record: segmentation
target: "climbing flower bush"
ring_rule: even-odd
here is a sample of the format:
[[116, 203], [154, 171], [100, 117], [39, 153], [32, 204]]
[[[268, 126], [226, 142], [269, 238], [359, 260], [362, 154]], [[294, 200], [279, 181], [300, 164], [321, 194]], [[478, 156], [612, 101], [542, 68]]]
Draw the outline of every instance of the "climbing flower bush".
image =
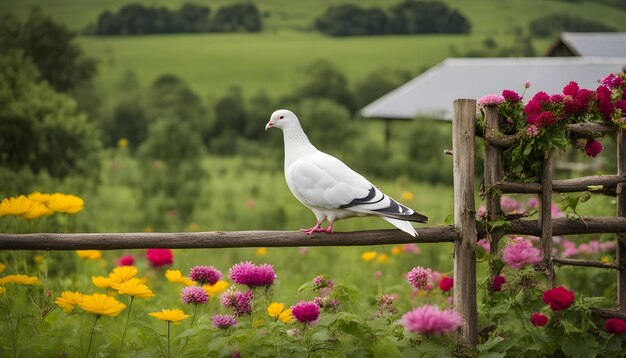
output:
[[[604, 123], [626, 128], [626, 75], [620, 74], [611, 74], [599, 80], [599, 84], [595, 90], [580, 88], [577, 82], [572, 81], [563, 88], [562, 93], [551, 94], [541, 91], [537, 93], [525, 104], [523, 100], [523, 95], [508, 89], [503, 90], [502, 94], [488, 94], [478, 100], [479, 109], [489, 106], [496, 106], [500, 116], [500, 132], [515, 137], [515, 144], [504, 152], [505, 171], [522, 180], [536, 180], [545, 156], [550, 150], [563, 150], [571, 146], [584, 151], [588, 157], [596, 157], [604, 148], [597, 139], [569, 138], [566, 134], [566, 125], [577, 123]], [[483, 117], [478, 117], [478, 127], [483, 128]], [[527, 83], [524, 90], [531, 84]]]

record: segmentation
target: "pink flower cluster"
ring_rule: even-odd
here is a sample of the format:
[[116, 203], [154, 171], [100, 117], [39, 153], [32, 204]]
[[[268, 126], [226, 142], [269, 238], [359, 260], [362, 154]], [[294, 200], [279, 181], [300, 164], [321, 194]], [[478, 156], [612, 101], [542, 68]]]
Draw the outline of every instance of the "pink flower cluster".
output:
[[[597, 240], [592, 240], [587, 243], [583, 243], [577, 246], [577, 244], [571, 241], [558, 237], [553, 237], [553, 242], [561, 247], [562, 249], [560, 256], [566, 258], [574, 256], [581, 254], [585, 254], [589, 255], [606, 252], [614, 250], [616, 245], [614, 241], [601, 242]], [[553, 253], [558, 253], [557, 247], [553, 248]]]
[[134, 264], [134, 257], [131, 255], [127, 255], [120, 257], [117, 263], [117, 266], [133, 266]]
[[173, 252], [169, 249], [147, 249], [146, 253], [146, 257], [152, 266], [158, 268], [164, 266], [173, 264]]
[[212, 266], [195, 266], [190, 269], [190, 272], [188, 278], [196, 282], [201, 285], [207, 284], [209, 285], [213, 285], [222, 278], [222, 273], [218, 270]]
[[502, 257], [504, 262], [510, 267], [514, 269], [520, 269], [528, 265], [533, 265], [539, 263], [543, 257], [540, 249], [533, 247], [532, 243], [526, 240], [522, 237], [517, 237], [512, 239], [511, 244], [507, 245], [502, 251]]
[[401, 321], [405, 329], [411, 332], [416, 332], [424, 334], [442, 334], [454, 331], [463, 325], [464, 321], [461, 315], [452, 309], [440, 310], [437, 306], [431, 305], [425, 305], [403, 314]]
[[231, 315], [216, 314], [211, 317], [212, 322], [214, 327], [220, 329], [226, 329], [236, 325], [237, 323], [236, 317]]
[[220, 302], [224, 307], [232, 309], [237, 317], [248, 315], [252, 314], [252, 300], [254, 296], [253, 291], [247, 291], [243, 292], [237, 291], [232, 287], [224, 292], [221, 297]]
[[276, 278], [273, 266], [269, 264], [264, 264], [257, 266], [250, 262], [242, 262], [232, 266], [229, 273], [229, 278], [238, 284], [247, 286], [250, 288], [263, 287], [267, 287], [271, 286]]
[[320, 309], [318, 305], [313, 302], [305, 301], [301, 301], [291, 307], [292, 311], [292, 314], [299, 322], [307, 324], [313, 322], [318, 319], [320, 313]]
[[417, 266], [407, 273], [407, 282], [417, 289], [422, 289], [426, 288], [430, 284], [432, 287], [432, 283], [431, 276], [432, 270], [429, 268], [425, 268], [421, 266]]
[[482, 107], [490, 105], [498, 105], [502, 103], [505, 99], [506, 98], [501, 95], [495, 94], [487, 94], [480, 98], [477, 102], [478, 106]]
[[592, 138], [588, 139], [585, 145], [585, 152], [588, 157], [590, 157], [595, 158], [603, 149], [603, 148], [602, 144], [598, 141]]
[[202, 304], [206, 303], [208, 299], [208, 295], [205, 290], [198, 286], [188, 286], [183, 288], [181, 292], [181, 296], [182, 300], [185, 304]]

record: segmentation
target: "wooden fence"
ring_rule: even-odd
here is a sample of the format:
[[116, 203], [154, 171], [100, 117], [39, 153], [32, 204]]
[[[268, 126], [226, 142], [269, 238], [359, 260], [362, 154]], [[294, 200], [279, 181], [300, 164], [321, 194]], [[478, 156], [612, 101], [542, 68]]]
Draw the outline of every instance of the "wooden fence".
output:
[[[476, 244], [479, 237], [490, 237], [492, 252], [496, 252], [500, 238], [506, 234], [539, 235], [544, 258], [539, 267], [545, 274], [550, 284], [554, 284], [554, 265], [575, 265], [617, 270], [617, 309], [596, 310], [598, 315], [626, 317], [626, 235], [626, 166], [626, 140], [623, 133], [611, 126], [595, 124], [571, 125], [567, 128], [570, 136], [591, 137], [617, 132], [618, 140], [618, 174], [563, 180], [552, 180], [553, 156], [550, 152], [543, 165], [540, 183], [515, 183], [503, 181], [502, 150], [517, 140], [516, 136], [504, 136], [498, 132], [498, 114], [495, 108], [485, 108], [486, 114], [484, 185], [489, 220], [496, 220], [501, 216], [500, 193], [539, 194], [541, 202], [539, 220], [511, 220], [509, 225], [495, 228], [476, 223], [475, 188], [474, 172], [475, 154], [474, 150], [475, 132], [476, 100], [459, 99], [454, 102], [453, 136], [454, 188], [454, 225], [418, 228], [419, 237], [415, 238], [397, 230], [376, 230], [326, 234], [305, 235], [299, 232], [264, 231], [178, 233], [98, 233], [64, 234], [41, 233], [33, 234], [0, 234], [0, 250], [49, 250], [171, 248], [214, 248], [381, 245], [411, 243], [454, 242], [454, 301], [457, 309], [466, 319], [460, 338], [467, 344], [476, 345], [478, 338], [476, 259]], [[551, 218], [552, 193], [586, 191], [590, 185], [602, 185], [601, 193], [617, 196], [617, 217], [575, 219]], [[555, 257], [552, 253], [552, 235], [590, 234], [591, 233], [617, 233], [617, 259], [615, 265], [597, 261]]]

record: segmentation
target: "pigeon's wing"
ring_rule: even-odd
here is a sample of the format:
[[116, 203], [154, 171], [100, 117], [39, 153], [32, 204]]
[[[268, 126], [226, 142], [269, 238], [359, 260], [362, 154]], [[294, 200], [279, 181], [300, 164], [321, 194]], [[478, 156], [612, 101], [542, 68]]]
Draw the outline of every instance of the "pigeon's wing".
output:
[[293, 163], [287, 170], [287, 182], [296, 197], [307, 206], [327, 209], [344, 209], [366, 214], [375, 215], [402, 220], [425, 222], [426, 217], [397, 202], [383, 193], [366, 179], [339, 160], [322, 152], [318, 154], [305, 157]]

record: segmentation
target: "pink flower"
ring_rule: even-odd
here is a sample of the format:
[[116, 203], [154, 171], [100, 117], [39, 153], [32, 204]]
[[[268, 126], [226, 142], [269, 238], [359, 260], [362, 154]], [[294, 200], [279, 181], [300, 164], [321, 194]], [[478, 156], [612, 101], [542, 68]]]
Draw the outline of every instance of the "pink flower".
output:
[[541, 125], [542, 126], [550, 126], [556, 124], [557, 120], [553, 113], [548, 111], [547, 111], [540, 113], [536, 118], [537, 124]]
[[208, 299], [208, 295], [205, 290], [198, 286], [188, 286], [183, 288], [181, 292], [181, 298], [185, 304], [202, 304], [206, 303]]
[[167, 265], [171, 265], [173, 262], [173, 252], [169, 249], [147, 249], [146, 254], [147, 259], [153, 267], [161, 267]]
[[531, 242], [526, 240], [522, 237], [518, 237], [513, 239], [511, 244], [507, 245], [502, 251], [503, 257], [503, 261], [510, 267], [514, 269], [519, 269], [529, 265], [533, 265], [539, 263], [542, 258], [542, 253], [538, 248], [534, 248]]
[[585, 147], [585, 152], [588, 157], [590, 157], [595, 158], [603, 149], [603, 148], [602, 144], [598, 141], [592, 138], [591, 138], [587, 140]]
[[246, 291], [244, 292], [236, 291], [233, 286], [226, 291], [221, 295], [220, 302], [225, 308], [231, 308], [234, 312], [235, 316], [240, 317], [240, 316], [249, 315], [252, 313], [252, 307], [251, 303], [254, 295], [253, 291]]
[[226, 329], [231, 327], [237, 324], [237, 320], [236, 320], [235, 316], [229, 315], [216, 314], [211, 317], [212, 322], [214, 327], [220, 329]]
[[538, 208], [540, 204], [539, 200], [537, 198], [533, 197], [532, 197], [528, 199], [527, 206], [530, 208]]
[[505, 89], [502, 93], [502, 97], [506, 100], [514, 102], [518, 102], [522, 100], [522, 97], [514, 91]]
[[437, 306], [431, 305], [425, 305], [405, 313], [402, 317], [402, 323], [406, 330], [412, 332], [416, 332], [424, 334], [442, 334], [454, 331], [463, 325], [464, 321], [460, 314], [453, 310], [449, 309], [441, 311]]
[[565, 217], [565, 213], [560, 210], [556, 203], [552, 203], [551, 208], [551, 214], [553, 218], [561, 218]]
[[626, 321], [623, 320], [618, 318], [610, 318], [605, 322], [604, 329], [609, 333], [620, 335], [626, 331]]
[[334, 285], [333, 281], [328, 278], [328, 276], [324, 275], [319, 275], [313, 279], [313, 290], [318, 291], [325, 288], [329, 288], [333, 289]]
[[596, 96], [598, 103], [598, 108], [600, 112], [603, 116], [606, 121], [610, 120], [613, 113], [615, 109], [612, 102], [611, 94], [611, 90], [607, 87], [603, 86], [599, 86], [596, 90]]
[[573, 304], [574, 300], [574, 293], [561, 286], [545, 291], [542, 298], [544, 302], [549, 305], [552, 310], [556, 312], [565, 309], [569, 307]]
[[570, 83], [563, 88], [563, 94], [567, 96], [575, 97], [579, 90], [579, 87], [577, 83], [573, 81], [570, 82]]
[[417, 255], [421, 253], [421, 249], [415, 244], [403, 244], [402, 247], [403, 252], [410, 253]]
[[502, 289], [503, 284], [506, 283], [506, 279], [505, 277], [501, 275], [498, 275], [493, 278], [491, 286], [492, 291], [497, 292], [501, 291]]
[[215, 268], [211, 266], [195, 266], [192, 267], [188, 276], [191, 280], [196, 282], [201, 285], [207, 284], [209, 285], [213, 285], [222, 278], [222, 273]]
[[134, 257], [131, 255], [127, 255], [120, 257], [118, 261], [117, 266], [133, 266], [134, 264]]
[[600, 83], [604, 86], [608, 87], [609, 88], [617, 88], [621, 86], [623, 82], [622, 78], [617, 76], [616, 75], [611, 73], [600, 80]]
[[490, 252], [490, 244], [488, 240], [484, 238], [482, 239], [477, 241], [477, 245], [483, 249], [484, 251], [489, 252]]
[[542, 313], [538, 312], [535, 312], [531, 314], [530, 321], [534, 326], [541, 327], [545, 326], [549, 320], [547, 316]]
[[439, 284], [439, 288], [444, 292], [448, 292], [453, 286], [453, 278], [446, 276], [445, 276], [440, 280]]
[[477, 102], [478, 106], [482, 107], [490, 105], [498, 105], [502, 103], [505, 99], [502, 95], [494, 94], [487, 94], [480, 98]]
[[525, 89], [529, 88], [531, 86], [531, 82], [529, 81], [525, 81], [524, 88], [525, 86]]
[[475, 218], [476, 216], [476, 220], [480, 221], [481, 220], [486, 220], [487, 218], [487, 211], [485, 207], [484, 206], [480, 206], [476, 213]]
[[539, 127], [535, 125], [529, 125], [527, 128], [527, 135], [530, 137], [536, 137], [539, 135], [540, 131]]
[[506, 196], [502, 196], [500, 200], [501, 207], [503, 212], [507, 213], [511, 212], [520, 208], [520, 207], [519, 203], [515, 200], [511, 198]]
[[407, 273], [407, 280], [409, 284], [418, 289], [426, 287], [429, 282], [431, 275], [432, 270], [428, 268], [424, 268], [420, 266], [414, 268]]
[[292, 311], [292, 315], [301, 323], [309, 323], [314, 321], [318, 318], [320, 313], [320, 309], [318, 305], [313, 302], [305, 301], [301, 301], [291, 307]]
[[248, 286], [250, 288], [254, 288], [263, 286], [267, 287], [271, 286], [276, 278], [276, 276], [272, 265], [266, 264], [258, 266], [255, 265], [250, 262], [242, 262], [232, 266], [229, 273], [229, 277], [237, 284]]

